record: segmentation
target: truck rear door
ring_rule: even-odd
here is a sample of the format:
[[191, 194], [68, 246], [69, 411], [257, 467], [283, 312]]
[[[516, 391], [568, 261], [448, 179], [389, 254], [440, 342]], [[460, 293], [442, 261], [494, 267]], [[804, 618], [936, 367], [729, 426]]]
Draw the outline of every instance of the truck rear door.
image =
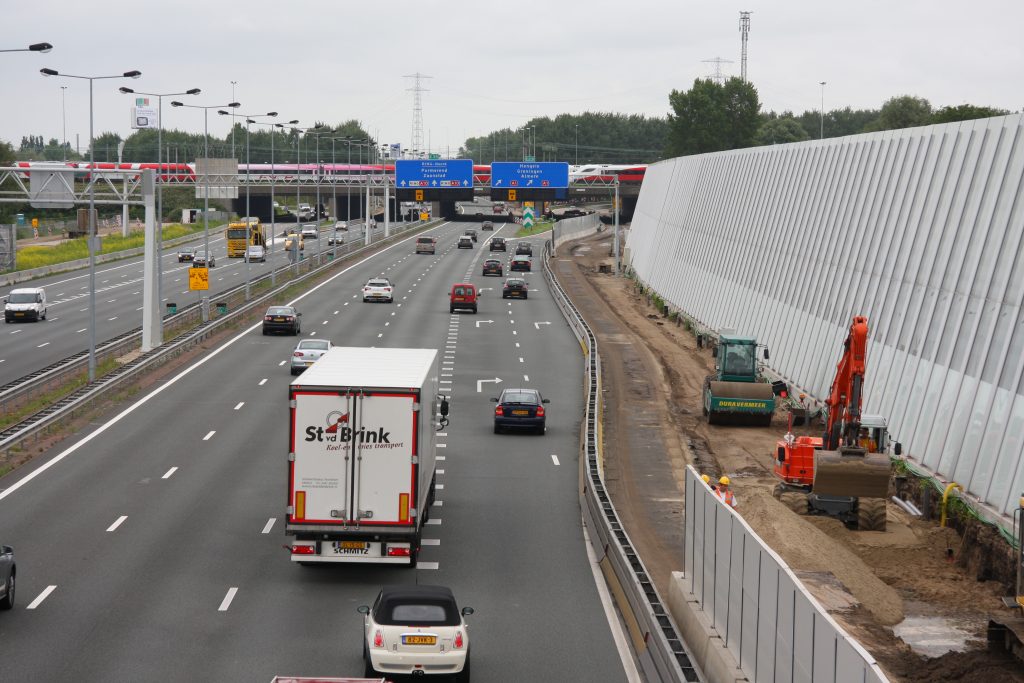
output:
[[356, 397], [335, 392], [295, 391], [293, 395], [292, 422], [292, 449], [289, 488], [289, 523], [328, 524], [344, 524], [350, 516], [352, 479], [351, 422]]
[[354, 431], [354, 465], [353, 504], [361, 524], [372, 525], [415, 525], [416, 484], [417, 466], [412, 456], [418, 452], [416, 421], [418, 416], [417, 395], [408, 393], [373, 393], [360, 398], [356, 407]]

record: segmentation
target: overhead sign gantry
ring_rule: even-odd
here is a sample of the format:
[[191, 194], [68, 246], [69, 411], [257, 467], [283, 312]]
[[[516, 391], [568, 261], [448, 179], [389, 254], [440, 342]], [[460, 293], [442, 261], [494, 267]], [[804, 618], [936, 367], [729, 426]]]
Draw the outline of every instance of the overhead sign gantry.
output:
[[547, 200], [564, 198], [566, 189], [569, 185], [569, 164], [564, 162], [492, 162], [491, 167], [491, 199], [502, 201]]
[[468, 159], [422, 159], [418, 160], [397, 160], [395, 167], [395, 181], [397, 200], [402, 201], [471, 201], [473, 197], [473, 161]]

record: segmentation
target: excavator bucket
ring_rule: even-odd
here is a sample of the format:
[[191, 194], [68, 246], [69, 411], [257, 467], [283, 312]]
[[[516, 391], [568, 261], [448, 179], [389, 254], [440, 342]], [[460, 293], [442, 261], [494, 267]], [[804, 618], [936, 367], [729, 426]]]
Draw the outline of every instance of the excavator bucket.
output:
[[869, 453], [865, 449], [849, 447], [834, 451], [815, 451], [813, 493], [820, 495], [837, 496], [850, 496], [860, 498], [888, 498], [891, 463], [887, 455], [879, 453]]
[[760, 382], [745, 382], [711, 381], [709, 389], [710, 395], [707, 399], [709, 423], [728, 424], [769, 425], [774, 411], [775, 399], [771, 384]]

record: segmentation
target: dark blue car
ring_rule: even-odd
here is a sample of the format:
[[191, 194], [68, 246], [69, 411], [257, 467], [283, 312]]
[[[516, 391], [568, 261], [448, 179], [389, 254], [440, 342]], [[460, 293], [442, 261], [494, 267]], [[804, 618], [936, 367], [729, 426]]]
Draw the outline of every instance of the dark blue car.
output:
[[544, 405], [549, 403], [549, 399], [543, 399], [539, 391], [532, 389], [504, 389], [499, 398], [492, 398], [492, 401], [497, 403], [494, 413], [494, 433], [499, 434], [505, 429], [522, 429], [532, 431], [538, 434], [545, 434], [546, 410]]

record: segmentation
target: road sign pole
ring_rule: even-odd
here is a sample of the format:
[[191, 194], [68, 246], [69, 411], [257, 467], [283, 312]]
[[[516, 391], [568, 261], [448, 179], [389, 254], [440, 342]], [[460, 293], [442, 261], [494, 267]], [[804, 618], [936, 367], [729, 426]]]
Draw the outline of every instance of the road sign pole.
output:
[[614, 241], [615, 263], [615, 273], [618, 277], [621, 268], [620, 259], [620, 237], [619, 214], [620, 195], [619, 190], [619, 181], [617, 176], [614, 185], [615, 190], [614, 201]]

